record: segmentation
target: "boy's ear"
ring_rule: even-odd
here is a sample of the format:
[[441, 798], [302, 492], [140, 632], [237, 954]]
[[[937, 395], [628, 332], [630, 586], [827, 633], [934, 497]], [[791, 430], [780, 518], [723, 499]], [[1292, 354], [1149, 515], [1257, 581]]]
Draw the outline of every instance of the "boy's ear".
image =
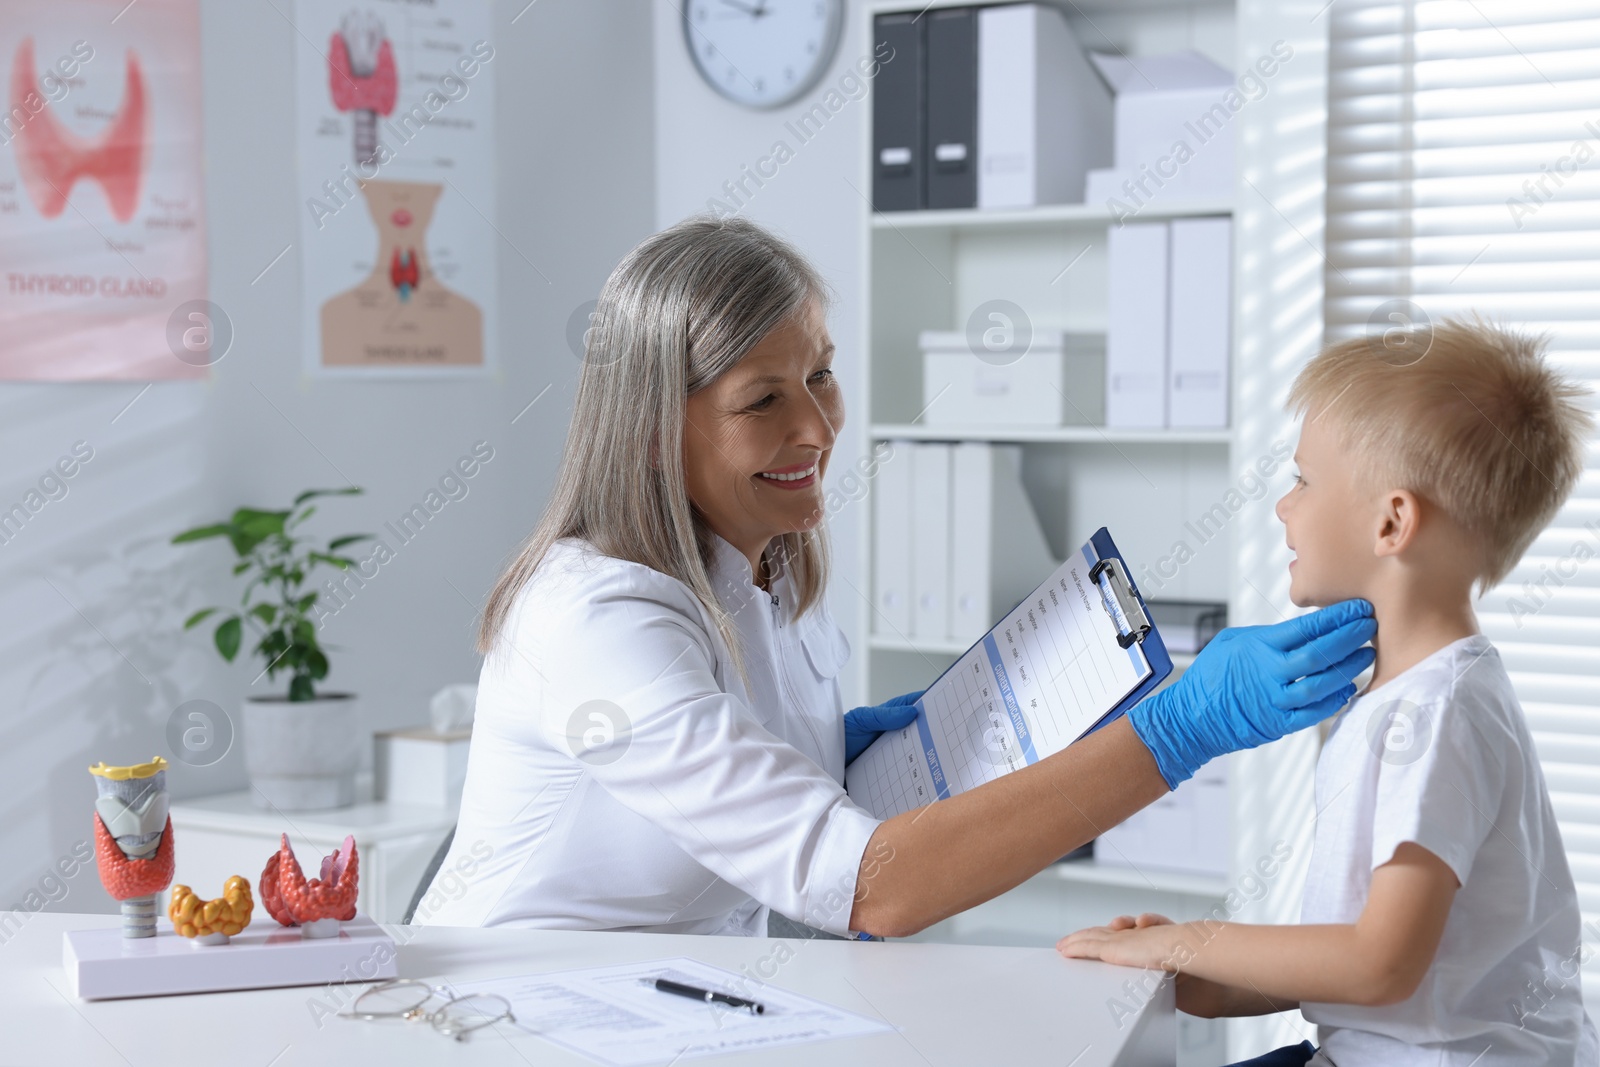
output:
[[1374, 550], [1378, 557], [1396, 556], [1411, 547], [1419, 533], [1421, 520], [1419, 499], [1410, 490], [1394, 489], [1384, 493], [1380, 500], [1377, 535]]

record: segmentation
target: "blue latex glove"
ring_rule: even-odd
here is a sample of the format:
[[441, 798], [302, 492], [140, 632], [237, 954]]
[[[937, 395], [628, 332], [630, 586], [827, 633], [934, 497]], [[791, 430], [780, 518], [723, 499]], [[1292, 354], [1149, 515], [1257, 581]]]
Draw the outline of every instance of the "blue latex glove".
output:
[[1149, 750], [1169, 788], [1174, 788], [1209, 760], [1229, 752], [1256, 747], [1319, 722], [1340, 709], [1357, 691], [1353, 679], [1375, 661], [1375, 651], [1364, 645], [1377, 633], [1371, 605], [1366, 600], [1349, 600], [1279, 624], [1225, 629], [1207, 644], [1178, 682], [1141, 702], [1128, 712], [1129, 722]]
[[917, 713], [914, 705], [924, 691], [917, 691], [892, 698], [881, 705], [858, 707], [847, 712], [844, 717], [847, 765], [863, 752], [882, 732], [902, 728], [914, 721]]

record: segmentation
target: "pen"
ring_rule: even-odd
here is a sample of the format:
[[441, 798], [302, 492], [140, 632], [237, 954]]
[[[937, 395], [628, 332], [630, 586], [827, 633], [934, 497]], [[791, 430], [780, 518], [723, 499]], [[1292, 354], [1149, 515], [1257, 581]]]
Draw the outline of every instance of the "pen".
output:
[[747, 1008], [754, 1014], [764, 1014], [764, 1006], [757, 1002], [659, 978], [654, 981], [654, 988], [659, 991], [711, 1003], [718, 1003], [737, 1008]]

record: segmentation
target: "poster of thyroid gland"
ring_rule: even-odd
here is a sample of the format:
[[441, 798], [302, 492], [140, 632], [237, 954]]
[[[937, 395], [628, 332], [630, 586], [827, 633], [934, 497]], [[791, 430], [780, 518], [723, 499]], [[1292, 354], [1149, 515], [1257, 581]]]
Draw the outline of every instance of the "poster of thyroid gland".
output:
[[481, 372], [489, 366], [495, 336], [497, 235], [494, 229], [493, 65], [489, 0], [441, 0], [425, 5], [399, 0], [297, 0], [297, 140], [299, 156], [304, 331], [307, 369], [319, 374], [419, 376]]
[[199, 0], [60, 0], [3, 0], [0, 34], [0, 273], [0, 380], [144, 380], [204, 377], [206, 362], [173, 345], [207, 295], [202, 175]]

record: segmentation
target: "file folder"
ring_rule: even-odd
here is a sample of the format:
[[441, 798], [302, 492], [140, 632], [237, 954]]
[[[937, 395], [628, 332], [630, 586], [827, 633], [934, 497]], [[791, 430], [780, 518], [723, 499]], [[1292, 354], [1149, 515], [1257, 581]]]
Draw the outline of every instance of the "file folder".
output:
[[1021, 478], [1022, 447], [981, 442], [963, 442], [954, 447], [952, 465], [952, 501], [950, 638], [968, 643], [979, 639], [994, 620], [1025, 596], [1036, 585], [1039, 574], [1051, 572], [1057, 564], [1027, 496]]
[[977, 11], [973, 7], [928, 10], [921, 18], [926, 22], [926, 100], [925, 111], [926, 207], [930, 209], [973, 208], [977, 201], [977, 94], [978, 90]]
[[904, 729], [883, 732], [846, 770], [846, 786], [852, 800], [882, 820], [968, 790], [1044, 758], [1121, 716], [1171, 674], [1173, 665], [1123, 559], [1105, 528], [1100, 529], [926, 689], [915, 705], [917, 718]]
[[1113, 428], [1163, 428], [1167, 425], [1168, 331], [1168, 225], [1164, 222], [1112, 225], [1108, 235], [1108, 300], [1106, 425]]
[[881, 65], [873, 86], [872, 185], [872, 206], [877, 211], [917, 210], [922, 206], [924, 174], [923, 114], [925, 74], [922, 25], [915, 11], [876, 16], [874, 55], [890, 54], [893, 58]]
[[1060, 9], [1039, 2], [985, 6], [978, 10], [977, 206], [981, 209], [1084, 202], [1086, 171], [1111, 162], [1112, 101], [1110, 93], [1084, 53]]
[[1225, 428], [1228, 424], [1230, 329], [1231, 219], [1221, 217], [1173, 220], [1170, 224], [1170, 345], [1168, 386], [1169, 426], [1176, 428]]
[[911, 637], [936, 641], [946, 640], [949, 632], [950, 524], [951, 507], [950, 492], [951, 445], [939, 443], [918, 443], [912, 447], [912, 584], [913, 600]]
[[912, 464], [913, 444], [908, 441], [893, 441], [892, 454], [880, 464], [874, 506], [874, 597], [873, 631], [883, 636], [906, 639], [912, 634], [912, 564], [911, 551], [913, 524], [912, 501]]

